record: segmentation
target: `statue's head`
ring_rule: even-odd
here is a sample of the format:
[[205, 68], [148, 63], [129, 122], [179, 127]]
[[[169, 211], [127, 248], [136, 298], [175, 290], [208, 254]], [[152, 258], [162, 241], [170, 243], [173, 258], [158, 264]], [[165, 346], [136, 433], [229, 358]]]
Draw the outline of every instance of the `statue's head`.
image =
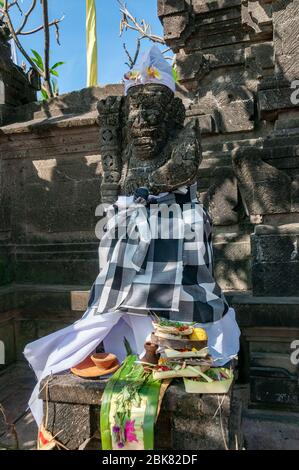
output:
[[5, 41], [9, 40], [10, 32], [6, 22], [1, 19], [0, 20], [0, 40]]
[[174, 135], [178, 129], [183, 127], [185, 116], [185, 109], [181, 100], [175, 97], [171, 89], [164, 85], [149, 83], [149, 84], [133, 86], [128, 92], [125, 105], [125, 118], [127, 129], [127, 138], [132, 150], [133, 154], [137, 159], [144, 160], [148, 160], [153, 158], [158, 155], [166, 144], [170, 136]]

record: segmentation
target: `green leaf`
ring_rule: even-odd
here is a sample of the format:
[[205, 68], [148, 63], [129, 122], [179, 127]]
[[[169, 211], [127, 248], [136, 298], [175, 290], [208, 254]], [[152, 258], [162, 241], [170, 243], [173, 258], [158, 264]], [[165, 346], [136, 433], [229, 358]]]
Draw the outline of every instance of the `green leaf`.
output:
[[39, 61], [33, 57], [31, 57], [32, 61], [38, 66], [38, 68], [42, 70], [41, 67], [41, 65]]
[[102, 446], [102, 450], [112, 450], [112, 443], [109, 417], [111, 400], [114, 391], [114, 387], [120, 384], [118, 380], [121, 376], [126, 377], [132, 368], [133, 364], [137, 359], [137, 357], [132, 355], [127, 357], [121, 367], [114, 374], [109, 380], [106, 385], [102, 398], [100, 414], [100, 425]]
[[41, 70], [44, 71], [44, 66], [42, 57], [40, 56], [38, 52], [32, 49], [31, 48], [31, 52], [34, 54], [35, 58], [32, 58], [32, 59]]
[[59, 77], [59, 75], [57, 71], [52, 69], [50, 69], [50, 73], [55, 76]]
[[173, 73], [173, 77], [176, 83], [178, 83], [180, 79], [176, 68], [174, 67], [172, 67]]
[[146, 411], [145, 412], [143, 424], [144, 444], [144, 450], [154, 450], [154, 427], [156, 419], [159, 401], [161, 382], [150, 378], [142, 390], [143, 394], [147, 399]]
[[59, 93], [59, 89], [58, 85], [57, 80], [53, 79], [51, 81], [52, 88], [54, 93], [54, 95], [58, 95]]
[[49, 97], [48, 94], [45, 89], [44, 90], [42, 87], [41, 92], [43, 99], [47, 101], [48, 99], [49, 101]]
[[0, 6], [3, 7], [4, 7], [4, 0], [0, 0]]
[[127, 356], [132, 355], [132, 349], [129, 342], [125, 336], [124, 338], [124, 345], [126, 350]]
[[52, 70], [66, 63], [64, 62], [60, 61], [62, 62], [58, 62], [54, 64], [51, 68], [51, 70]]

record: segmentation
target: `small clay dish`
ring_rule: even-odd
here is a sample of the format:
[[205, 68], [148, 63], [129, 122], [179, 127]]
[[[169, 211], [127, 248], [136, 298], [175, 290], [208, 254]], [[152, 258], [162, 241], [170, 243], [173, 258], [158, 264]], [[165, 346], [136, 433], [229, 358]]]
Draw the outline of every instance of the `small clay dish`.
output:
[[110, 353], [96, 353], [92, 355], [91, 354], [91, 359], [96, 366], [101, 369], [108, 369], [116, 363], [117, 359], [117, 358], [114, 354]]

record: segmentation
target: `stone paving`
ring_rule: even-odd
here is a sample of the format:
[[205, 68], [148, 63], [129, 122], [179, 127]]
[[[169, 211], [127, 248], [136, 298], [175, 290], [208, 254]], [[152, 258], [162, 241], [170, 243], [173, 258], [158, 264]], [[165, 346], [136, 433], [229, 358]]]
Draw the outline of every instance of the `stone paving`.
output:
[[23, 450], [30, 450], [36, 448], [37, 427], [29, 410], [27, 403], [35, 383], [34, 374], [26, 364], [22, 362], [17, 363], [8, 367], [4, 370], [0, 371], [0, 402], [5, 412], [7, 423], [14, 426], [18, 441], [18, 445], [15, 437], [10, 433], [8, 428], [5, 424], [3, 416], [0, 414], [0, 447], [15, 448]]

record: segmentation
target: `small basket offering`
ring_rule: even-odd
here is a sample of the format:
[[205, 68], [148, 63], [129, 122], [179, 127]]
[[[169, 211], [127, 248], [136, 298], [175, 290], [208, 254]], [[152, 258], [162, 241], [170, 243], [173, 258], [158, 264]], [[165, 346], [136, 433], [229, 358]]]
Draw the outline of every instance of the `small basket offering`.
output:
[[205, 372], [201, 372], [200, 375], [194, 378], [184, 378], [185, 389], [187, 393], [212, 394], [224, 394], [228, 393], [232, 384], [234, 377], [233, 370], [225, 368], [210, 368]]

